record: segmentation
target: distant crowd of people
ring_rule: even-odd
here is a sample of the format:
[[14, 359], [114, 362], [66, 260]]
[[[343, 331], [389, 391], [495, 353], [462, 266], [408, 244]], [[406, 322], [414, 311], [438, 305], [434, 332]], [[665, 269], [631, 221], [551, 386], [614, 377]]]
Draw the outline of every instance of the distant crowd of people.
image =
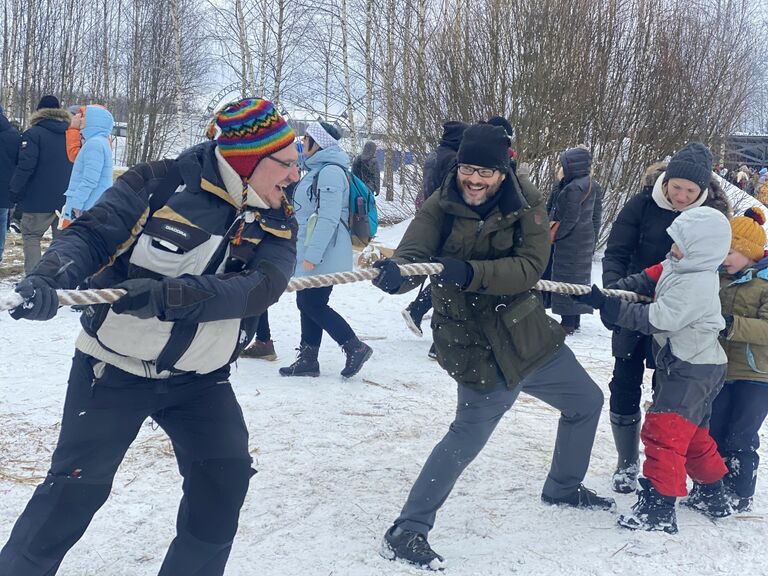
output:
[[28, 128], [20, 134], [18, 123], [10, 121], [0, 106], [0, 262], [3, 257], [6, 235], [9, 229], [20, 233], [23, 241], [24, 269], [28, 274], [41, 259], [41, 239], [49, 229], [54, 238], [84, 211], [92, 207], [107, 188], [112, 185], [113, 159], [111, 137], [114, 121], [110, 112], [99, 105], [76, 105], [64, 110], [55, 96], [45, 95], [39, 101], [35, 112], [29, 119]]

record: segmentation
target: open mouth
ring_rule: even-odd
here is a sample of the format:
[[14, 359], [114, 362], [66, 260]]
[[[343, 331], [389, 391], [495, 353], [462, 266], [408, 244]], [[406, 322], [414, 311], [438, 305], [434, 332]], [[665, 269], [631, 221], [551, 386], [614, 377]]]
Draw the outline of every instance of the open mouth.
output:
[[473, 184], [467, 183], [465, 186], [468, 191], [474, 194], [478, 194], [484, 192], [487, 188], [487, 186], [483, 184]]

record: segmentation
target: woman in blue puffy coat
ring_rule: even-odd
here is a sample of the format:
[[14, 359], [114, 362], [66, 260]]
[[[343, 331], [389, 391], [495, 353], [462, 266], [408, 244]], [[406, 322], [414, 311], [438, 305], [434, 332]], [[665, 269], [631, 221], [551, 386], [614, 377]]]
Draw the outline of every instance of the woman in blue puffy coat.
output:
[[61, 227], [64, 228], [83, 211], [91, 208], [101, 196], [104, 191], [112, 185], [112, 173], [113, 167], [112, 152], [109, 140], [114, 124], [113, 118], [110, 112], [101, 106], [89, 105], [86, 109], [80, 131], [84, 141], [73, 167], [68, 187], [65, 193], [66, 201], [62, 215]]
[[[308, 126], [302, 141], [304, 151], [306, 173], [295, 189], [294, 202], [299, 229], [297, 240], [297, 261], [295, 273], [297, 277], [348, 271], [353, 267], [352, 241], [348, 227], [350, 190], [348, 176], [350, 161], [348, 154], [339, 146], [340, 134], [336, 128], [324, 122], [313, 122]], [[340, 375], [344, 377], [353, 377], [372, 354], [372, 349], [358, 339], [351, 327], [328, 303], [332, 286], [302, 290], [297, 293], [297, 304], [301, 317], [301, 339], [297, 361], [279, 370], [282, 376], [319, 376], [318, 355], [323, 333], [327, 332], [342, 348], [346, 355], [346, 364]]]

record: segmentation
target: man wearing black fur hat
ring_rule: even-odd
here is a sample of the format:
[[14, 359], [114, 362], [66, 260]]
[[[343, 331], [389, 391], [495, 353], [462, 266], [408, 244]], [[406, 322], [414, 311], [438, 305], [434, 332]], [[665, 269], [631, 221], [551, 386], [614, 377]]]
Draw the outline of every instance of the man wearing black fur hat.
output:
[[479, 454], [505, 412], [512, 406], [520, 392], [528, 393], [561, 411], [553, 461], [540, 498], [544, 503], [605, 510], [613, 509], [615, 501], [599, 496], [581, 484], [587, 470], [603, 399], [602, 393], [565, 344], [563, 328], [545, 314], [539, 294], [532, 289], [541, 276], [549, 255], [549, 227], [542, 197], [528, 179], [519, 180], [509, 166], [508, 137], [501, 127], [478, 123], [466, 129], [457, 156], [458, 163], [438, 190], [427, 200], [408, 229], [393, 257], [374, 264], [382, 271], [373, 283], [388, 294], [402, 293], [418, 285], [421, 278], [401, 277], [398, 263], [438, 261], [445, 268], [432, 278], [433, 332], [439, 364], [458, 382], [457, 413], [446, 435], [433, 450], [414, 485], [399, 517], [385, 534], [381, 555], [434, 570], [443, 568], [443, 558], [432, 550], [426, 539], [438, 511], [467, 465]]

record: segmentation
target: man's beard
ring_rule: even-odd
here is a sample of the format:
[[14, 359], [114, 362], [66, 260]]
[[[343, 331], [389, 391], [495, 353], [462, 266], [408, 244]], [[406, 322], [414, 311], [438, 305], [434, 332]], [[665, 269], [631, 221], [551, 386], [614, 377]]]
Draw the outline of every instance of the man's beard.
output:
[[478, 206], [485, 203], [497, 193], [502, 185], [502, 180], [488, 187], [483, 195], [477, 198], [469, 196], [465, 190], [465, 184], [459, 181], [459, 185], [463, 200], [468, 206]]

